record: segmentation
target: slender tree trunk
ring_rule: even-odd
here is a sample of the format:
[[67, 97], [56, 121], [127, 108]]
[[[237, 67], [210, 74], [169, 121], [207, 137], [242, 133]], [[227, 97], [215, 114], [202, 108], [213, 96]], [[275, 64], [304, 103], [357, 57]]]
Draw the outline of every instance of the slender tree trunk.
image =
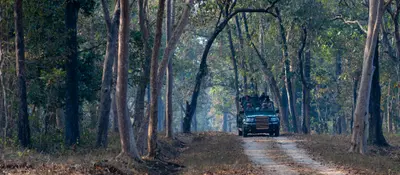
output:
[[104, 57], [103, 72], [101, 89], [100, 112], [99, 124], [98, 126], [97, 141], [96, 143], [97, 147], [107, 147], [107, 139], [109, 122], [110, 116], [111, 104], [113, 101], [111, 98], [113, 88], [112, 84], [113, 80], [113, 71], [112, 71], [114, 60], [116, 56], [117, 50], [117, 41], [119, 26], [119, 21], [120, 9], [119, 0], [116, 1], [114, 13], [112, 19], [110, 19], [108, 8], [108, 6], [105, 0], [101, 0], [104, 16], [106, 22], [107, 34], [107, 46], [105, 58]]
[[196, 132], [198, 131], [198, 127], [197, 118], [196, 112], [193, 116], [192, 124], [193, 126], [193, 131]]
[[2, 119], [1, 120], [2, 124], [0, 125], [1, 127], [3, 139], [4, 140], [6, 139], [7, 129], [7, 122], [8, 124], [7, 117], [7, 97], [4, 82], [3, 66], [4, 68], [5, 57], [3, 57], [3, 50], [2, 45], [3, 43], [0, 39], [0, 75], [1, 93], [1, 113], [0, 115]]
[[146, 13], [147, 3], [143, 0], [138, 0], [139, 22], [140, 30], [142, 34], [142, 39], [144, 46], [145, 59], [142, 65], [143, 70], [138, 87], [136, 97], [134, 109], [134, 115], [135, 119], [134, 126], [134, 131], [136, 135], [138, 148], [140, 153], [144, 153], [146, 145], [147, 132], [146, 132], [148, 124], [148, 120], [145, 116], [145, 110], [144, 112], [145, 104], [146, 89], [149, 83], [150, 77], [150, 61], [152, 52], [150, 47], [149, 38], [149, 33], [148, 24], [146, 18], [147, 14]]
[[69, 145], [77, 144], [80, 136], [79, 131], [79, 107], [78, 84], [78, 77], [77, 73], [78, 67], [78, 56], [77, 49], [78, 45], [77, 40], [77, 24], [79, 8], [80, 5], [78, 1], [67, 1], [66, 6], [65, 16], [65, 20], [67, 32], [67, 61], [66, 65], [67, 75], [66, 85], [67, 85], [66, 95], [65, 118], [65, 144]]
[[161, 43], [162, 29], [163, 17], [165, 5], [165, 0], [159, 0], [157, 16], [156, 21], [156, 26], [155, 41], [153, 47], [151, 60], [150, 83], [151, 96], [150, 105], [150, 114], [148, 132], [148, 153], [147, 158], [154, 159], [156, 155], [157, 137], [157, 131], [158, 99], [158, 94], [157, 96], [158, 88], [157, 84], [158, 76], [157, 72], [158, 68], [158, 60], [160, 49]]
[[[3, 129], [5, 125], [4, 104], [3, 98], [4, 100], [4, 98], [2, 93], [0, 93], [0, 136], [3, 136]], [[0, 37], [0, 76], [2, 76], [2, 68], [1, 66], [3, 61], [2, 48], [2, 40]], [[0, 84], [2, 84], [2, 80], [0, 77]], [[1, 29], [0, 27], [0, 31], [2, 31]], [[0, 88], [2, 88], [1, 85]]]
[[116, 101], [118, 113], [119, 121], [119, 129], [121, 145], [122, 151], [120, 156], [126, 155], [135, 160], [140, 160], [135, 141], [134, 137], [133, 130], [128, 112], [127, 102], [128, 74], [128, 46], [130, 15], [129, 4], [129, 0], [120, 0], [120, 6], [121, 10], [120, 19], [119, 32], [118, 63], [118, 72], [116, 88]]
[[310, 106], [310, 90], [308, 81], [310, 80], [310, 51], [308, 50], [306, 51], [305, 58], [305, 63], [303, 68], [303, 58], [302, 60], [304, 50], [307, 40], [307, 32], [306, 28], [303, 28], [302, 39], [302, 44], [298, 52], [299, 65], [300, 71], [300, 77], [302, 82], [303, 104], [302, 102], [303, 114], [303, 119], [302, 130], [304, 134], [310, 134], [310, 118], [309, 114]]
[[235, 49], [233, 45], [231, 30], [230, 29], [228, 24], [227, 27], [228, 37], [229, 43], [229, 47], [231, 51], [231, 59], [233, 67], [234, 73], [235, 98], [235, 101], [236, 113], [238, 116], [240, 108], [239, 105], [239, 89], [238, 71], [236, 58]]
[[383, 134], [382, 126], [381, 109], [381, 102], [380, 104], [381, 96], [381, 89], [379, 79], [379, 46], [379, 42], [378, 44], [377, 42], [374, 56], [373, 65], [375, 68], [373, 75], [371, 89], [369, 109], [370, 113], [369, 124], [370, 124], [369, 128], [369, 132], [368, 143], [373, 144], [379, 146], [389, 146]]
[[367, 38], [364, 53], [364, 57], [362, 73], [359, 94], [357, 99], [357, 103], [355, 111], [355, 123], [354, 130], [352, 136], [351, 146], [350, 151], [357, 152], [364, 154], [366, 153], [366, 142], [367, 138], [365, 136], [366, 131], [365, 130], [368, 121], [367, 119], [370, 96], [372, 77], [374, 71], [373, 62], [373, 58], [377, 41], [378, 36], [378, 32], [383, 12], [383, 8], [384, 4], [383, 0], [369, 0], [369, 17]]
[[241, 58], [240, 61], [240, 66], [243, 72], [243, 95], [247, 95], [248, 93], [247, 75], [246, 61], [244, 45], [244, 40], [242, 34], [241, 28], [240, 21], [238, 16], [235, 16], [236, 27], [237, 29], [237, 33], [239, 40], [240, 52], [239, 57]]
[[164, 131], [165, 121], [165, 108], [164, 110], [165, 105], [163, 99], [161, 98], [161, 94], [159, 94], [158, 101], [158, 116], [157, 114], [158, 120], [157, 118], [158, 122], [157, 131]]
[[288, 99], [290, 112], [292, 117], [293, 127], [294, 132], [296, 133], [299, 131], [297, 125], [297, 118], [295, 110], [295, 100], [292, 88], [291, 74], [290, 69], [290, 60], [288, 55], [288, 51], [285, 31], [280, 14], [280, 12], [277, 7], [276, 9], [275, 7], [276, 14], [277, 12], [277, 17], [279, 24], [279, 28], [280, 34], [282, 41], [282, 49], [284, 62], [285, 78], [285, 83]]
[[18, 96], [19, 100], [18, 107], [19, 108], [18, 115], [18, 136], [21, 146], [26, 147], [30, 146], [30, 130], [28, 117], [27, 104], [26, 82], [25, 75], [25, 62], [24, 53], [25, 55], [24, 46], [23, 20], [22, 0], [15, 0], [14, 18], [15, 22], [15, 27], [16, 35], [15, 39], [16, 59], [16, 69], [18, 81]]
[[223, 127], [222, 128], [223, 132], [228, 132], [228, 116], [226, 112], [223, 112]]
[[360, 77], [359, 72], [356, 72], [353, 78], [354, 83], [353, 84], [353, 98], [352, 113], [352, 117], [350, 123], [350, 129], [351, 133], [353, 133], [354, 121], [354, 115], [357, 99], [357, 95], [358, 95], [357, 91]]
[[290, 130], [289, 113], [289, 106], [288, 101], [287, 92], [285, 87], [282, 87], [281, 92], [281, 106], [282, 106], [280, 110], [282, 111], [281, 114], [281, 122], [281, 126], [283, 126], [285, 132], [289, 132], [291, 129]]
[[[168, 138], [172, 138], [173, 136], [173, 130], [172, 126], [173, 120], [172, 97], [173, 89], [173, 75], [172, 58], [169, 59], [167, 70], [167, 75], [166, 96], [166, 106], [165, 104], [166, 112], [165, 114], [166, 118], [166, 137]], [[172, 33], [173, 29], [172, 28], [174, 24], [174, 15], [175, 17], [174, 10], [174, 0], [167, 0], [167, 14], [166, 23], [167, 45], [171, 38]]]

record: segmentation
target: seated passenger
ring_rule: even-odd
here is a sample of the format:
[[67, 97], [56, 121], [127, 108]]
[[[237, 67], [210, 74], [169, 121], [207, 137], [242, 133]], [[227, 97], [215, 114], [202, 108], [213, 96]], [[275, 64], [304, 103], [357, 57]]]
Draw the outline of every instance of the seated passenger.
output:
[[263, 92], [259, 98], [259, 101], [262, 102], [264, 101], [266, 97], [265, 92]]
[[269, 96], [266, 96], [266, 97], [262, 104], [262, 109], [273, 110], [273, 102], [271, 101], [270, 100]]

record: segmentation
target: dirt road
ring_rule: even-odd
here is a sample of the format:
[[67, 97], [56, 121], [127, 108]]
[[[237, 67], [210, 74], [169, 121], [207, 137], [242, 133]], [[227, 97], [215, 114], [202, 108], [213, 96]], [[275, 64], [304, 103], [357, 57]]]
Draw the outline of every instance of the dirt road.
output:
[[[320, 162], [313, 160], [305, 151], [301, 149], [296, 146], [296, 140], [284, 136], [278, 137], [272, 137], [266, 136], [260, 135], [262, 136], [252, 136], [247, 138], [243, 138], [245, 153], [251, 160], [255, 164], [262, 167], [265, 174], [287, 175], [308, 174], [318, 174], [335, 175], [339, 175], [346, 174], [330, 165], [325, 165]], [[326, 151], [329, 151], [328, 147]]]

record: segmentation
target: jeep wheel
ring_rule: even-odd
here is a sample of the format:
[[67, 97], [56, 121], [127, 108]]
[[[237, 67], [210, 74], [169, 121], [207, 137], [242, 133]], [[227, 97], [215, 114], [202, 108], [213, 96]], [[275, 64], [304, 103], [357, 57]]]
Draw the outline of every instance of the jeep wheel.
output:
[[238, 136], [242, 136], [242, 130], [241, 132], [238, 128]]
[[243, 137], [247, 137], [247, 132], [244, 128], [243, 126], [242, 131], [242, 135]]
[[277, 137], [281, 134], [280, 133], [279, 128], [278, 130], [276, 130], [274, 134], [276, 138]]

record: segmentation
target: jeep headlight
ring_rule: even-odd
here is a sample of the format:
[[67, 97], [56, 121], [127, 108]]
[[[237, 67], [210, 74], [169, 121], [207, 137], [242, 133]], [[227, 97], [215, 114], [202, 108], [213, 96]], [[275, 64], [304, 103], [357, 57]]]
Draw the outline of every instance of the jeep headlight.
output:
[[255, 122], [255, 118], [246, 118], [245, 121], [246, 123], [250, 123]]
[[270, 121], [273, 122], [278, 122], [280, 120], [276, 117], [270, 117]]

